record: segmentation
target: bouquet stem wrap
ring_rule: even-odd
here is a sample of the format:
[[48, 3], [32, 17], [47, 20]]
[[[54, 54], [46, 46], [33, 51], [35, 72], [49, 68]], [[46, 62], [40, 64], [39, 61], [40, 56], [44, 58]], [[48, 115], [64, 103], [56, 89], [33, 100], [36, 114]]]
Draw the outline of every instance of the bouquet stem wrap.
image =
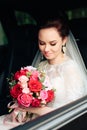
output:
[[17, 124], [15, 125], [22, 123], [23, 123], [30, 120], [30, 113], [25, 109], [22, 110], [24, 111], [20, 110], [20, 107], [16, 101], [12, 101], [8, 104], [8, 108], [11, 110], [14, 110], [4, 118], [4, 124], [10, 124], [14, 125]]

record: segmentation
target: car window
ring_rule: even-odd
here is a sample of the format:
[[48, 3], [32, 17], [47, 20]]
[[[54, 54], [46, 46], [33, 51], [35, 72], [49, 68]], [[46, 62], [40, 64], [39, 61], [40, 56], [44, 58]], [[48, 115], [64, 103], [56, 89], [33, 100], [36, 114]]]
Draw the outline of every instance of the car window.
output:
[[74, 9], [66, 11], [66, 12], [68, 16], [69, 20], [81, 18], [87, 18], [87, 8], [76, 8], [78, 9]]
[[[14, 67], [13, 72], [15, 69], [16, 71], [19, 66], [21, 67], [23, 65], [27, 65], [31, 64], [34, 57], [36, 55], [37, 49], [36, 42], [38, 41], [35, 41], [36, 35], [36, 25], [37, 23], [33, 17], [29, 14], [25, 12], [15, 10], [15, 14], [17, 22], [17, 26], [18, 30], [16, 33], [13, 34], [16, 36], [15, 42], [15, 53], [14, 58], [15, 56], [13, 63]], [[21, 125], [18, 127], [13, 129], [29, 129], [33, 127], [33, 129], [40, 129], [40, 128], [45, 130], [48, 129], [59, 128], [78, 117], [84, 113], [86, 113], [86, 99], [87, 97], [82, 97], [84, 98], [80, 99], [77, 101], [61, 108], [45, 115], [40, 117], [38, 117], [38, 120], [36, 119], [24, 124], [25, 125]], [[87, 16], [87, 9], [85, 12], [83, 8], [82, 11], [75, 11], [79, 13], [76, 14], [74, 10], [71, 10], [67, 11], [68, 16], [70, 20], [70, 21], [77, 18], [78, 19], [82, 14], [82, 18]], [[1, 28], [1, 36], [0, 40], [1, 46], [3, 45], [7, 45], [8, 43], [7, 39], [4, 32], [2, 32], [3, 30], [2, 26], [0, 24]], [[12, 39], [13, 41], [15, 40], [13, 39]], [[30, 42], [31, 44], [31, 45], [29, 44]], [[20, 54], [19, 52], [20, 49]], [[20, 61], [20, 65], [19, 63]]]
[[6, 63], [5, 62], [7, 57], [8, 51], [8, 41], [5, 33], [2, 26], [1, 21], [0, 24], [0, 97], [2, 93], [2, 88], [3, 84], [2, 86], [3, 82], [5, 73], [4, 74], [5, 69], [5, 65]]
[[76, 8], [78, 9], [74, 9], [66, 11], [67, 15], [69, 19], [70, 25], [71, 30], [76, 40], [81, 53], [87, 69], [87, 43], [86, 45], [87, 41], [87, 28], [86, 30], [87, 22], [87, 8]]
[[8, 41], [4, 31], [2, 25], [0, 21], [0, 46], [8, 44]]
[[15, 13], [16, 18], [17, 22], [17, 25], [22, 25], [31, 24], [36, 25], [37, 24], [34, 18], [29, 14], [25, 12], [19, 11], [16, 10]]

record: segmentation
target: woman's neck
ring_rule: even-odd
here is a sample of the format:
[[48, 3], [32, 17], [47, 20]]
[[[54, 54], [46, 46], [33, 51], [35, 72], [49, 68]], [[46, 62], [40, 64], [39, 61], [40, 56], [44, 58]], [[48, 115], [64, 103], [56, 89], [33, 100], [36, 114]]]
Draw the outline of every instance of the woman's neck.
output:
[[52, 65], [56, 64], [60, 64], [64, 62], [66, 58], [66, 55], [65, 54], [61, 54], [61, 55], [51, 60], [48, 60], [48, 63]]

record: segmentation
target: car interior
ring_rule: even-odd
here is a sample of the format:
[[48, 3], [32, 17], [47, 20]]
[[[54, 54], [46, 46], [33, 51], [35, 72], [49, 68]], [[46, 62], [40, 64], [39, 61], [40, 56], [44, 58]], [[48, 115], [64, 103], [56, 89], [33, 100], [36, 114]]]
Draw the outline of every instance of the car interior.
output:
[[[86, 30], [87, 22], [87, 5], [85, 1], [85, 0], [81, 1], [77, 0], [74, 1], [66, 0], [57, 1], [57, 0], [52, 1], [46, 0], [37, 1], [33, 0], [7, 0], [1, 0], [0, 3], [0, 116], [6, 114], [8, 114], [8, 110], [7, 106], [8, 102], [12, 100], [9, 96], [9, 89], [8, 87], [7, 78], [11, 72], [14, 72], [18, 70], [22, 66], [31, 65], [38, 50], [37, 37], [37, 24], [38, 24], [49, 15], [57, 15], [57, 11], [61, 10], [66, 12], [69, 19], [70, 25], [71, 30], [76, 40], [84, 61], [87, 69], [87, 28]], [[70, 129], [74, 130], [78, 128], [80, 129], [78, 130], [85, 130], [87, 127], [86, 121], [87, 119], [87, 114], [85, 113], [78, 118], [71, 122], [66, 124], [59, 128], [61, 130], [66, 130]], [[14, 128], [14, 130], [18, 130], [22, 128], [23, 130], [28, 129], [30, 128], [29, 124], [25, 124], [24, 126], [20, 126], [16, 128]], [[47, 117], [51, 118], [48, 113], [47, 115], [39, 118], [43, 122]], [[32, 120], [31, 122], [31, 126], [35, 125]], [[55, 115], [55, 111], [51, 116]], [[86, 101], [87, 98], [82, 99]], [[38, 124], [37, 120], [35, 124]], [[65, 109], [64, 107], [63, 110]]]

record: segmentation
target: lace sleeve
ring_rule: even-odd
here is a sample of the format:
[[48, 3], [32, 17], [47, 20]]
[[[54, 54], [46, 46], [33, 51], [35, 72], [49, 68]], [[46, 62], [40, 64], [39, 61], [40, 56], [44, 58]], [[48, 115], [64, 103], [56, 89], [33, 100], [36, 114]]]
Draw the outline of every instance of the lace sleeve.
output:
[[64, 67], [64, 75], [63, 73], [64, 77], [64, 83], [66, 87], [67, 91], [66, 96], [67, 100], [72, 100], [72, 101], [77, 99], [85, 95], [85, 86], [83, 77], [82, 77], [80, 72], [77, 66], [76, 67], [76, 63], [75, 65], [72, 61], [72, 63], [66, 66], [66, 70]]
[[44, 67], [47, 62], [47, 60], [40, 62], [37, 67], [39, 70], [45, 71], [44, 68]]

